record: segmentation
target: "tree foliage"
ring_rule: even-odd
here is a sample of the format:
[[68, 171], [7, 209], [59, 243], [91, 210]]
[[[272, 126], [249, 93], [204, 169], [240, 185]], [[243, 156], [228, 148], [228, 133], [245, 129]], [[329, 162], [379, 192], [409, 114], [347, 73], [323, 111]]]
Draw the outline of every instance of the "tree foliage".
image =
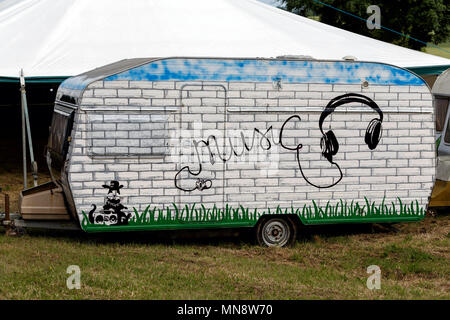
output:
[[[450, 7], [449, 0], [336, 0], [319, 0], [322, 2], [366, 19], [371, 15], [367, 13], [367, 7], [371, 5], [378, 5], [381, 10], [381, 26], [388, 28], [425, 42], [431, 42], [437, 44], [447, 40], [450, 34]], [[321, 22], [335, 26], [343, 29], [391, 43], [418, 50], [425, 46], [425, 44], [384, 29], [368, 29], [365, 22], [361, 20], [331, 8], [312, 0], [281, 0], [285, 5], [287, 10], [304, 16], [309, 16], [314, 15], [318, 16]]]

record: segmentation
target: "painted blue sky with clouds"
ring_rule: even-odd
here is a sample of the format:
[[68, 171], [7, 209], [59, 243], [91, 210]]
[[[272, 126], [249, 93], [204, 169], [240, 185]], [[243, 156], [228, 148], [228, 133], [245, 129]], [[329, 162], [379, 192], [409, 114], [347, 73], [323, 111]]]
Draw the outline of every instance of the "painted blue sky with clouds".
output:
[[367, 81], [372, 84], [389, 85], [422, 85], [424, 81], [407, 70], [384, 64], [364, 62], [316, 61], [307, 61], [299, 60], [295, 61], [277, 60], [242, 59], [193, 59], [175, 58], [155, 61], [106, 78], [105, 81], [120, 80], [127, 80], [162, 81], [166, 80], [189, 81], [201, 80], [206, 81], [239, 81], [268, 82], [279, 80], [289, 83], [322, 83], [355, 84]]
[[[385, 64], [368, 62], [297, 60], [258, 59], [188, 58], [167, 58], [150, 62], [110, 76], [105, 76], [104, 81], [122, 80], [145, 81], [227, 81], [250, 82], [272, 82], [278, 80], [287, 83], [349, 84], [359, 84], [366, 80], [373, 85], [423, 85], [424, 81], [413, 73], [401, 68]], [[83, 90], [91, 81], [103, 79], [90, 79], [83, 74], [63, 81], [61, 87], [73, 90]]]

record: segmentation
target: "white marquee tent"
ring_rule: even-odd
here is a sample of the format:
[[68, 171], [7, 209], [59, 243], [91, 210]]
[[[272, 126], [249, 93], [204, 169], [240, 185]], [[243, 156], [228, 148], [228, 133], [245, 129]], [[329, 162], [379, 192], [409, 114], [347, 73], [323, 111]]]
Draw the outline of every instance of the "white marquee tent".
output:
[[17, 77], [22, 67], [27, 77], [39, 78], [72, 76], [94, 68], [126, 58], [176, 56], [263, 57], [274, 57], [282, 55], [304, 55], [319, 59], [341, 59], [345, 56], [355, 56], [358, 60], [383, 62], [404, 67], [444, 68], [450, 66], [450, 60], [401, 47], [359, 35], [290, 13], [254, 0], [94, 0], [0, 0], [0, 77], [10, 80]]

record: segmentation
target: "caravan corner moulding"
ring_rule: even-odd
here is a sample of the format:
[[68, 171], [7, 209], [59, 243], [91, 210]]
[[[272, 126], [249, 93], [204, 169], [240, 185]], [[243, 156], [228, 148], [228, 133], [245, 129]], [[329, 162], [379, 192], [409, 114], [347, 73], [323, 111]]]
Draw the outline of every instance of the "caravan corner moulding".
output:
[[177, 57], [169, 58], [123, 60], [65, 80], [58, 90], [49, 145], [52, 165], [61, 163], [61, 182], [72, 217], [78, 220], [82, 229], [89, 232], [190, 228], [253, 227], [263, 218], [274, 217], [268, 241], [275, 241], [286, 217], [304, 224], [416, 221], [424, 217], [435, 175], [434, 118], [431, 92], [425, 82], [410, 71], [386, 64], [356, 61], [330, 61], [287, 59], [200, 58]]

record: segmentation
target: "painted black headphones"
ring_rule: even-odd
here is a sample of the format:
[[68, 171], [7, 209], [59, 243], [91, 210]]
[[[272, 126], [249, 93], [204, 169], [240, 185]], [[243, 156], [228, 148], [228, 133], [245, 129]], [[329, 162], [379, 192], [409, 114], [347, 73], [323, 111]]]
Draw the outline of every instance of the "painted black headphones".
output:
[[320, 116], [319, 121], [319, 128], [323, 135], [320, 141], [323, 155], [331, 164], [333, 161], [333, 156], [336, 155], [339, 149], [339, 144], [337, 139], [332, 130], [328, 130], [325, 134], [322, 127], [323, 123], [327, 116], [333, 113], [336, 107], [349, 103], [355, 102], [364, 104], [370, 107], [379, 114], [379, 118], [375, 118], [371, 120], [366, 130], [365, 141], [371, 151], [376, 148], [382, 136], [382, 130], [383, 112], [373, 100], [363, 95], [354, 93], [350, 93], [335, 97], [329, 101], [325, 109]]

